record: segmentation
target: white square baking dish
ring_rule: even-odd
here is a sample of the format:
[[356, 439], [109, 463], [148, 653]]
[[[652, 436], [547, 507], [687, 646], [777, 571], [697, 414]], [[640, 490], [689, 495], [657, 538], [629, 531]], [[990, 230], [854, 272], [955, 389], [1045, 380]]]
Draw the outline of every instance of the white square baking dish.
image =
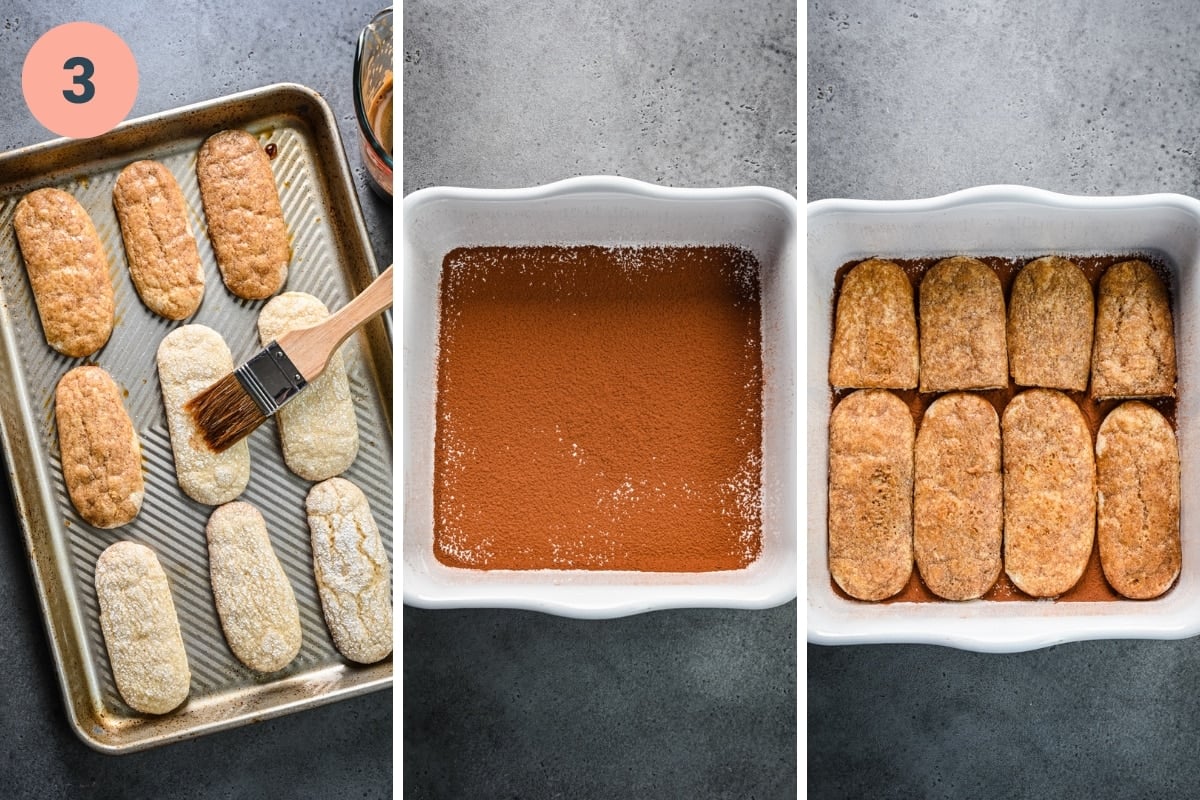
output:
[[[702, 606], [764, 608], [787, 602], [796, 596], [797, 529], [797, 313], [799, 301], [796, 199], [781, 191], [762, 187], [719, 189], [667, 188], [616, 177], [581, 177], [532, 188], [499, 190], [434, 187], [408, 194], [403, 205], [402, 292], [404, 519], [401, 578], [404, 603], [425, 608], [514, 607], [579, 617], [613, 617], [662, 608]], [[440, 272], [444, 255], [458, 246], [573, 245], [611, 246], [732, 244], [753, 252], [762, 268], [763, 426], [762, 553], [750, 566], [739, 570], [699, 573], [569, 570], [482, 570], [447, 567], [433, 553], [433, 473]]]
[[[1200, 201], [1175, 194], [1112, 197], [1068, 196], [1020, 186], [982, 186], [934, 198], [905, 201], [822, 200], [808, 204], [807, 389], [805, 402], [807, 442], [807, 520], [806, 569], [808, 641], [823, 644], [902, 642], [933, 643], [980, 651], [1003, 652], [1026, 650], [1076, 640], [1107, 638], [1182, 638], [1200, 633], [1200, 517], [1189, 489], [1197, 478], [1199, 389], [1192, 384], [1200, 368], [1200, 347], [1193, 332], [1200, 307]], [[827, 381], [835, 274], [842, 264], [868, 257], [915, 258], [956, 254], [1029, 258], [1055, 253], [1085, 256], [1142, 253], [1161, 259], [1170, 272], [1178, 366], [1176, 418], [1181, 461], [1181, 507], [1182, 567], [1178, 583], [1161, 598], [1146, 601], [1070, 602], [1038, 601], [990, 601], [871, 604], [844, 599], [833, 592], [827, 565], [827, 498], [828, 426], [831, 396]]]

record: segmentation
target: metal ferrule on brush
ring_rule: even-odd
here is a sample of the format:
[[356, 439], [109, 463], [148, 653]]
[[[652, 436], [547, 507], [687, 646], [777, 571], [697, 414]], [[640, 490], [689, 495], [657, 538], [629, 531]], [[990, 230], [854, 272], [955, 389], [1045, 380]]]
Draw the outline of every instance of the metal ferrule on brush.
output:
[[307, 382], [280, 346], [273, 340], [267, 347], [233, 372], [244, 390], [255, 402], [265, 417], [277, 412], [282, 405], [297, 394], [306, 386]]

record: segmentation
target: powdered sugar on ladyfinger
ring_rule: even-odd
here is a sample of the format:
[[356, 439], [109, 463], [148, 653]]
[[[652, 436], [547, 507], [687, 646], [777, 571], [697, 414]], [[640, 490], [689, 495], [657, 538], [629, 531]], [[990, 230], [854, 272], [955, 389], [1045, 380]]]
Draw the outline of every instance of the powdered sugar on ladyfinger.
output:
[[342, 478], [335, 477], [314, 485], [307, 496], [306, 507], [314, 559], [314, 572], [327, 625], [336, 647], [346, 658], [359, 663], [373, 663], [383, 659], [392, 651], [392, 619], [390, 562], [365, 496], [356, 485]]
[[247, 666], [262, 673], [281, 670], [296, 657], [301, 645], [302, 637], [298, 608], [292, 587], [272, 547], [263, 516], [253, 505], [235, 500], [213, 510], [206, 527], [212, 589], [225, 638], [235, 656]]
[[[308, 480], [318, 481], [340, 474], [352, 464], [357, 454], [359, 443], [355, 409], [342, 356], [339, 351], [333, 355], [324, 371], [299, 394], [280, 409], [276, 416], [285, 463], [294, 473]], [[329, 317], [328, 309], [318, 298], [303, 292], [288, 292], [275, 297], [264, 306], [257, 321], [263, 346], [288, 331], [317, 325]]]
[[94, 579], [100, 611], [100, 622], [115, 682], [122, 697], [132, 708], [142, 713], [163, 714], [179, 706], [189, 695], [190, 670], [167, 577], [155, 553], [146, 546], [129, 541], [120, 541], [108, 547], [97, 560]]

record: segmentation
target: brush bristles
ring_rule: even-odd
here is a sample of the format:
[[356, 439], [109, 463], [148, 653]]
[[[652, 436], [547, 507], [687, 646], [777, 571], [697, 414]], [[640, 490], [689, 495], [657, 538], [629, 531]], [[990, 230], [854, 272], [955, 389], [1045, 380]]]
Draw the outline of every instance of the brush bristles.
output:
[[255, 401], [245, 390], [234, 373], [230, 373], [201, 392], [184, 405], [184, 410], [190, 414], [206, 444], [215, 452], [222, 452], [254, 431], [266, 418]]

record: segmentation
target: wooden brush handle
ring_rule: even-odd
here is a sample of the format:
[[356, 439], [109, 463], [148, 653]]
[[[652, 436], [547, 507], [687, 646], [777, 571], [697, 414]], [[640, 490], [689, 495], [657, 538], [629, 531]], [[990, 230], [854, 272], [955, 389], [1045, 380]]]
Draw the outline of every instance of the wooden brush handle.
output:
[[311, 382], [323, 371], [333, 354], [346, 338], [364, 323], [393, 305], [393, 268], [390, 264], [374, 281], [346, 305], [316, 326], [284, 332], [276, 341], [306, 380]]

